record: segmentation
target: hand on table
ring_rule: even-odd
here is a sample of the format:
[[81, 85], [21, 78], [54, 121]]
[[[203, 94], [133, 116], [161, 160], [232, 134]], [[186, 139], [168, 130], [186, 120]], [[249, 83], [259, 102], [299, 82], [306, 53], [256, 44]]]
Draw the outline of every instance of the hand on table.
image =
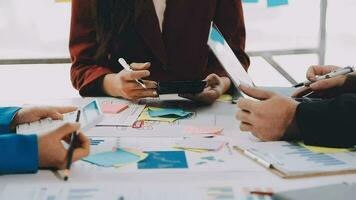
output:
[[[68, 150], [63, 147], [62, 141], [67, 141], [71, 134], [76, 131], [80, 128], [80, 123], [68, 123], [54, 130], [40, 135], [38, 139], [38, 143], [39, 163], [40, 168], [48, 168], [61, 169], [65, 169], [67, 162], [67, 154]], [[87, 156], [89, 153], [90, 143], [88, 138], [84, 134], [80, 132], [79, 135], [79, 144], [73, 153], [73, 161], [79, 160], [83, 157]]]
[[214, 102], [223, 94], [228, 90], [231, 84], [231, 82], [229, 78], [225, 77], [219, 77], [218, 75], [214, 74], [209, 74], [205, 80], [206, 82], [207, 80], [207, 85], [205, 89], [201, 93], [197, 94], [180, 94], [179, 96], [189, 99], [207, 104], [211, 104]]
[[122, 97], [126, 99], [133, 100], [146, 97], [157, 97], [158, 95], [156, 90], [157, 86], [157, 82], [146, 80], [144, 80], [144, 83], [147, 88], [144, 88], [134, 80], [136, 79], [141, 79], [149, 76], [151, 74], [148, 70], [150, 66], [150, 63], [132, 63], [130, 68], [135, 70], [131, 72], [126, 70], [123, 70], [116, 74], [109, 74], [105, 76], [103, 84], [103, 88], [106, 93], [111, 96], [116, 97]]
[[20, 110], [19, 111], [15, 116], [11, 123], [10, 128], [13, 130], [16, 126], [20, 124], [33, 122], [42, 119], [47, 118], [51, 118], [54, 120], [63, 119], [63, 114], [66, 113], [74, 111], [78, 108], [74, 107], [31, 107], [29, 108], [24, 108]]
[[338, 69], [340, 69], [340, 67], [334, 66], [311, 66], [308, 70], [306, 75], [307, 79], [313, 82], [315, 82], [308, 86], [303, 87], [297, 90], [292, 96], [293, 97], [301, 97], [311, 92], [315, 92], [311, 95], [307, 97], [329, 98], [334, 97], [344, 92], [343, 87], [347, 77], [348, 76], [342, 75], [328, 79], [322, 80], [316, 82], [313, 81], [316, 81], [316, 76], [319, 76], [324, 75]]
[[237, 100], [237, 105], [239, 109], [236, 114], [236, 118], [241, 122], [240, 129], [243, 131], [247, 131], [252, 132], [255, 136], [264, 141], [272, 141], [284, 139], [290, 135], [294, 135], [298, 131], [296, 126], [295, 119], [295, 114], [298, 103], [292, 99], [281, 96], [276, 94], [272, 92], [250, 87], [245, 86], [241, 85], [240, 88], [244, 93], [254, 98], [261, 100], [262, 101], [257, 101], [246, 99], [241, 98]]

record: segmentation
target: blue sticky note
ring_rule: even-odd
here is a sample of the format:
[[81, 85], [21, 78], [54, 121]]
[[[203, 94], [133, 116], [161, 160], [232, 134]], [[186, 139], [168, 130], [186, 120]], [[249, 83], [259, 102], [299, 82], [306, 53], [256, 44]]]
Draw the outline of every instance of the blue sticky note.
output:
[[274, 7], [282, 5], [288, 5], [288, 0], [267, 0], [267, 6], [270, 7]]
[[149, 112], [150, 117], [171, 117], [175, 118], [177, 117], [182, 118], [180, 117], [185, 117], [191, 114], [191, 112], [187, 112], [182, 110], [183, 109], [167, 108], [163, 108], [161, 109], [148, 109], [148, 114]]
[[186, 159], [185, 152], [183, 151], [153, 151], [149, 152], [145, 152], [149, 154], [148, 157], [144, 160], [139, 162], [138, 164], [138, 168], [141, 169], [155, 169], [176, 168], [188, 168], [187, 160]]
[[90, 163], [100, 166], [107, 167], [112, 167], [115, 165], [123, 165], [132, 163], [137, 162], [141, 159], [139, 156], [121, 149], [117, 149], [117, 151], [112, 152], [108, 152], [91, 155], [82, 159], [83, 160]]
[[243, 3], [258, 3], [258, 0], [242, 0]]

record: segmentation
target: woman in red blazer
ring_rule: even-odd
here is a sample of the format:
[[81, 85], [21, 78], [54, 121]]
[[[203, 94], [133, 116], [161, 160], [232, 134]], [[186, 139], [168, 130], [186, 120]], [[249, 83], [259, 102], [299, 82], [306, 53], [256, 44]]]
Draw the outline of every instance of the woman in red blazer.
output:
[[[249, 64], [249, 57], [244, 53], [245, 41], [245, 30], [241, 0], [72, 0], [72, 12], [70, 40], [70, 51], [72, 60], [71, 79], [74, 86], [82, 96], [111, 96], [132, 99], [157, 96], [156, 87], [156, 82], [163, 81], [200, 80], [204, 79], [208, 80], [208, 85], [202, 93], [195, 95], [189, 95], [188, 98], [209, 103], [213, 102], [230, 88], [231, 82], [226, 73], [207, 45], [207, 41], [211, 20], [215, 23], [225, 37], [240, 61], [247, 71]], [[116, 60], [121, 57], [131, 64], [132, 72], [125, 71]], [[137, 78], [144, 78], [147, 89], [142, 87], [133, 80]]]

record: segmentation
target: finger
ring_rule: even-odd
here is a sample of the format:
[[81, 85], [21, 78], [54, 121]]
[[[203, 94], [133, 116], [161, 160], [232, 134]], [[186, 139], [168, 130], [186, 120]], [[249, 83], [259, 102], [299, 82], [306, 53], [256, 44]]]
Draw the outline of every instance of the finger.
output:
[[252, 120], [251, 118], [251, 114], [248, 112], [241, 110], [242, 111], [238, 111], [236, 114], [236, 119], [242, 122], [251, 124]]
[[89, 155], [90, 147], [90, 142], [88, 138], [82, 133], [79, 133], [78, 136], [79, 141], [80, 145], [80, 146], [75, 149], [73, 153], [73, 161], [79, 160], [80, 159]]
[[78, 130], [79, 130], [80, 126], [80, 123], [67, 123], [63, 125], [53, 131], [56, 134], [62, 139], [63, 139], [67, 136]]
[[244, 110], [246, 111], [251, 112], [257, 108], [255, 107], [259, 104], [258, 103], [252, 100], [240, 98], [240, 99], [237, 100], [237, 104], [238, 108], [242, 109], [240, 110]]
[[311, 92], [313, 90], [309, 87], [303, 87], [299, 89], [292, 94], [292, 97], [301, 97]]
[[130, 65], [131, 69], [136, 70], [146, 70], [150, 68], [151, 64], [150, 62], [145, 62], [147, 63], [133, 63]]
[[146, 77], [148, 77], [150, 74], [151, 73], [147, 70], [144, 70], [140, 71], [136, 71], [130, 72], [128, 76], [128, 80], [132, 80], [139, 79]]
[[317, 91], [324, 90], [328, 89], [342, 86], [344, 81], [343, 82], [344, 78], [343, 76], [338, 76], [333, 78], [321, 80], [313, 83], [309, 86], [313, 91]]
[[145, 80], [143, 81], [147, 89], [156, 89], [158, 86], [157, 82], [153, 81]]
[[308, 80], [312, 81], [316, 81], [316, 76], [319, 75], [324, 75], [331, 72], [332, 71], [338, 69], [339, 67], [331, 65], [325, 66], [321, 66], [316, 65], [309, 67], [309, 68], [307, 72], [307, 76], [306, 74]]
[[134, 99], [136, 99], [148, 97], [158, 97], [158, 94], [156, 90], [154, 89], [137, 89], [139, 90], [134, 90], [132, 93], [133, 100]]
[[253, 130], [253, 126], [251, 124], [243, 122], [241, 122], [240, 126], [240, 130], [243, 131], [248, 132], [252, 132]]
[[62, 114], [68, 113], [71, 112], [76, 111], [78, 108], [74, 106], [67, 106], [65, 107], [53, 107], [56, 111]]
[[210, 86], [216, 85], [220, 83], [220, 77], [218, 75], [214, 74], [211, 74], [207, 76], [206, 79], [203, 80], [207, 81], [207, 85]]
[[246, 86], [241, 84], [239, 87], [244, 93], [251, 97], [261, 100], [265, 100], [271, 98], [276, 94], [272, 92], [260, 89], [253, 87]]

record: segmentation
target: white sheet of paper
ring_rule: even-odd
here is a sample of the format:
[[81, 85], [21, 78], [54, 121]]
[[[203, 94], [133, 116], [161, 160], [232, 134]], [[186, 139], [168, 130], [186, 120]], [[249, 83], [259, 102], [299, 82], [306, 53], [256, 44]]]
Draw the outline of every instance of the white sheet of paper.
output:
[[130, 104], [128, 108], [119, 113], [115, 114], [104, 114], [104, 118], [103, 119], [98, 125], [99, 126], [120, 126], [131, 127], [137, 119], [146, 106], [144, 105]]
[[212, 151], [216, 151], [222, 148], [222, 146], [226, 144], [226, 142], [224, 141], [217, 140], [213, 138], [187, 138], [176, 142], [177, 147], [185, 148], [198, 149], [202, 149]]

